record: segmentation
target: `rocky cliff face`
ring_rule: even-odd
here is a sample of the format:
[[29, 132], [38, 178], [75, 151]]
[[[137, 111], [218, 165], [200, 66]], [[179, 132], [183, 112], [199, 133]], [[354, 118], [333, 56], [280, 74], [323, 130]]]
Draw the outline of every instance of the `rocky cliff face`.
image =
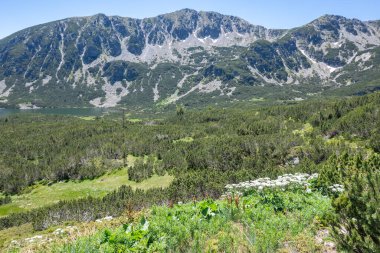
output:
[[256, 96], [294, 99], [305, 98], [329, 87], [341, 87], [378, 78], [380, 34], [380, 22], [367, 22], [330, 15], [324, 16], [304, 26], [289, 30], [274, 30], [250, 24], [242, 19], [213, 12], [201, 12], [185, 9], [176, 12], [145, 19], [134, 19], [100, 14], [89, 17], [71, 18], [40, 25], [20, 31], [0, 41], [0, 104], [11, 106], [87, 106], [110, 107], [118, 104], [139, 105], [164, 105], [169, 103], [196, 101], [216, 102], [228, 99], [248, 99]]

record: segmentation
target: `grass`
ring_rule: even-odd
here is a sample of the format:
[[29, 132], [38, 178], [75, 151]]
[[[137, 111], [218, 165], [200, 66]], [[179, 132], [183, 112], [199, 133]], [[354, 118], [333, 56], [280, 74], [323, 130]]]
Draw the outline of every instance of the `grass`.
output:
[[[56, 183], [50, 186], [38, 184], [31, 187], [28, 192], [20, 195], [12, 196], [12, 203], [0, 206], [0, 217], [13, 213], [20, 212], [36, 208], [55, 203], [61, 200], [70, 200], [89, 196], [98, 197], [102, 197], [123, 185], [128, 185], [133, 188], [146, 189], [157, 187], [168, 187], [174, 177], [168, 175], [160, 176], [155, 175], [148, 179], [138, 183], [128, 180], [128, 175], [126, 167], [104, 175], [96, 179], [91, 180], [75, 181], [62, 182]], [[127, 161], [130, 165], [134, 163], [135, 157], [129, 156]]]
[[29, 236], [33, 235], [34, 229], [33, 231], [33, 227], [31, 223], [27, 223], [29, 224], [24, 224], [20, 226], [16, 227], [9, 228], [7, 229], [1, 230], [0, 237], [0, 252], [5, 252], [4, 248], [9, 244], [11, 240], [15, 240]]
[[81, 118], [79, 119], [90, 121], [90, 120], [94, 120], [97, 118], [94, 116], [78, 116], [78, 118]]
[[[157, 206], [145, 211], [140, 217], [115, 229], [104, 229], [89, 237], [83, 237], [78, 240], [61, 245], [53, 245], [50, 251], [55, 252], [273, 252], [277, 251], [284, 252], [319, 252], [323, 246], [316, 242], [315, 235], [320, 228], [319, 219], [331, 211], [331, 200], [317, 192], [306, 194], [302, 192], [279, 192], [275, 193], [276, 197], [270, 192], [259, 194], [255, 193], [241, 198], [238, 204], [224, 200], [206, 200], [195, 203], [179, 204], [171, 208], [163, 206]], [[282, 210], [277, 210], [280, 204]]]
[[[328, 230], [323, 224], [333, 211], [330, 197], [322, 194], [311, 180], [310, 191], [306, 191], [303, 186], [295, 187], [269, 187], [262, 190], [254, 188], [247, 189], [238, 194], [235, 190], [218, 200], [209, 199], [165, 206], [156, 206], [134, 213], [126, 213], [109, 221], [95, 222], [70, 222], [63, 225], [51, 227], [43, 231], [34, 231], [29, 224], [4, 230], [0, 238], [0, 251], [11, 252], [122, 252], [261, 252], [326, 252], [325, 241], [334, 242], [329, 236]], [[56, 235], [57, 228], [67, 231], [62, 234]], [[328, 231], [324, 235], [319, 232]], [[122, 173], [118, 171], [112, 174]], [[31, 243], [30, 238], [34, 238]]]
[[251, 102], [261, 102], [265, 100], [263, 97], [254, 97], [248, 100]]
[[[71, 242], [80, 236], [87, 236], [95, 234], [98, 231], [107, 228], [116, 228], [121, 224], [126, 222], [129, 218], [122, 216], [108, 220], [104, 220], [101, 222], [92, 221], [83, 223], [75, 222], [70, 222], [63, 225], [51, 227], [43, 231], [35, 231], [31, 223], [20, 225], [22, 226], [9, 228], [1, 231], [0, 236], [0, 252], [50, 252], [49, 247], [49, 243], [63, 244]], [[27, 238], [31, 238], [37, 236], [42, 236], [43, 239], [32, 243], [26, 241]], [[60, 228], [66, 231], [62, 234], [56, 234], [53, 232]], [[138, 213], [133, 214], [138, 216]], [[49, 241], [45, 240], [49, 238]], [[13, 240], [16, 243], [12, 243]], [[71, 227], [72, 229], [67, 229]]]
[[193, 137], [186, 137], [176, 140], [174, 140], [173, 143], [182, 142], [193, 142], [194, 141]]

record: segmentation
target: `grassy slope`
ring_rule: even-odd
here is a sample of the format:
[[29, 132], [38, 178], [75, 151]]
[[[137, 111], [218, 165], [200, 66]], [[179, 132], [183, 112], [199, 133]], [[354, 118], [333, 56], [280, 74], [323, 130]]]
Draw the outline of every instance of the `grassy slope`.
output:
[[[92, 236], [82, 238], [59, 247], [60, 241], [55, 247], [48, 249], [56, 252], [123, 252], [128, 249], [134, 252], [182, 252], [274, 252], [279, 250], [283, 252], [323, 252], [323, 245], [316, 242], [316, 235], [320, 229], [319, 219], [331, 211], [330, 199], [321, 195], [317, 192], [309, 194], [301, 192], [277, 192], [275, 200], [272, 194], [268, 192], [262, 195], [258, 194], [249, 195], [240, 199], [239, 208], [234, 203], [228, 204], [227, 200], [209, 200], [181, 205], [176, 205], [172, 208], [164, 207], [154, 207], [146, 212], [139, 218], [116, 229], [108, 230], [101, 230]], [[280, 205], [284, 210], [276, 210]]]
[[[168, 175], [162, 176], [154, 176], [139, 183], [128, 180], [127, 169], [124, 168], [107, 174], [93, 180], [85, 180], [78, 182], [73, 181], [56, 183], [50, 186], [38, 184], [30, 188], [28, 192], [20, 195], [12, 196], [12, 203], [0, 206], [0, 217], [12, 213], [19, 212], [55, 203], [61, 200], [68, 200], [90, 196], [97, 197], [104, 197], [107, 193], [117, 189], [123, 185], [128, 185], [134, 188], [147, 189], [157, 187], [168, 187], [174, 177]], [[132, 164], [135, 158], [129, 155], [128, 160], [128, 164]]]

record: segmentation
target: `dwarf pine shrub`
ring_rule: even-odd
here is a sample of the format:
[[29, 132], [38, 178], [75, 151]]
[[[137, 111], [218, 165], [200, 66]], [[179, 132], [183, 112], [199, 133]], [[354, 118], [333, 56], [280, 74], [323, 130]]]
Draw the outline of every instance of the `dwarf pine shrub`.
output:
[[362, 253], [367, 252], [380, 252], [380, 156], [376, 154], [372, 154], [366, 158], [360, 154], [352, 158], [344, 154], [342, 157], [331, 159], [330, 164], [326, 165], [321, 173], [321, 180], [340, 183], [344, 185], [344, 191], [340, 194], [333, 194], [333, 205], [335, 212], [335, 216], [330, 220], [335, 236], [343, 249], [354, 252]]

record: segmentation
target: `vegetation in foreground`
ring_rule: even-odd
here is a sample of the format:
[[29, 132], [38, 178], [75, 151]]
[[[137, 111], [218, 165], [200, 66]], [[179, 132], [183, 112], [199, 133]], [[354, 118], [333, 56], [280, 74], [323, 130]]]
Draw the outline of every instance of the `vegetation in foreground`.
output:
[[105, 229], [92, 236], [80, 239], [73, 243], [54, 249], [55, 252], [273, 252], [281, 248], [301, 250], [305, 252], [314, 252], [322, 247], [315, 242], [315, 233], [319, 228], [318, 217], [324, 217], [331, 207], [329, 198], [325, 197], [318, 193], [287, 192], [267, 190], [259, 193], [217, 201], [209, 199], [195, 203], [181, 204], [175, 205], [171, 208], [163, 207], [154, 207], [137, 221], [125, 224], [117, 229], [111, 230]]
[[[117, 229], [104, 229], [93, 235], [60, 246], [56, 244], [48, 246], [49, 251], [60, 252], [276, 252], [335, 252], [335, 242], [339, 242], [340, 250], [351, 252], [376, 252], [380, 251], [379, 237], [379, 201], [378, 203], [380, 180], [380, 155], [372, 154], [365, 158], [361, 156], [349, 157], [345, 155], [338, 158], [332, 158], [321, 170], [321, 174], [286, 174], [274, 180], [263, 178], [225, 186], [228, 191], [221, 199], [216, 201], [210, 199], [184, 204], [180, 203], [166, 207], [155, 206], [136, 218], [132, 218]], [[327, 228], [331, 228], [332, 233], [330, 237]], [[340, 165], [345, 169], [335, 170]], [[348, 173], [352, 176], [345, 177]]]

